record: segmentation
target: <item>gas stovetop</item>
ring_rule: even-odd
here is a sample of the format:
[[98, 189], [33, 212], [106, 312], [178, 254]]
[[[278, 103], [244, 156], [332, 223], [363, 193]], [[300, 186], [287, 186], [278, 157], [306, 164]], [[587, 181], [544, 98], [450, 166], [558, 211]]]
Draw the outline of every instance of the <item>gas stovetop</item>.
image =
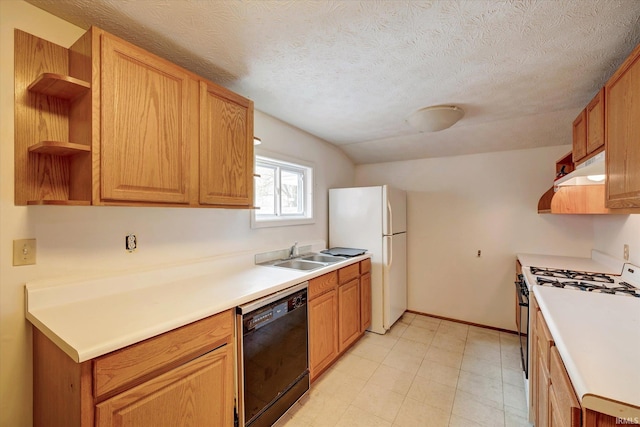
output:
[[560, 269], [530, 267], [531, 274], [535, 276], [536, 284], [543, 286], [551, 286], [559, 288], [579, 290], [589, 292], [630, 296], [640, 298], [640, 284], [637, 282], [640, 277], [640, 268], [626, 263], [623, 268], [623, 273], [621, 276], [594, 272], [588, 272]]

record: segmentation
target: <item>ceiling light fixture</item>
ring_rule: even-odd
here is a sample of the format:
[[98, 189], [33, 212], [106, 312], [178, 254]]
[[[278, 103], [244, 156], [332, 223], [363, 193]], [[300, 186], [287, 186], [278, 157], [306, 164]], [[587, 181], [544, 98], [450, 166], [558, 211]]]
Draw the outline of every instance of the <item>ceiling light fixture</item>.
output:
[[464, 115], [464, 110], [456, 106], [440, 105], [438, 106], [434, 106], [422, 108], [414, 112], [407, 118], [407, 122], [413, 127], [422, 132], [434, 132], [446, 129], [452, 126], [460, 120]]

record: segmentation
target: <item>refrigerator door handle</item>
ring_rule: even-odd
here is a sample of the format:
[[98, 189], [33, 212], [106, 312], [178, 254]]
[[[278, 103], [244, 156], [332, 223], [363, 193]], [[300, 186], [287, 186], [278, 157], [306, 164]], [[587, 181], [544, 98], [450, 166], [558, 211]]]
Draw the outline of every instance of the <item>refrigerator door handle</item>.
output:
[[388, 214], [387, 218], [386, 231], [387, 235], [392, 235], [393, 233], [393, 215], [390, 201], [388, 199], [387, 202], [387, 210]]
[[387, 268], [391, 268], [393, 261], [393, 238], [390, 236], [386, 236], [385, 239], [387, 239], [388, 245], [387, 243], [386, 262], [386, 266]]

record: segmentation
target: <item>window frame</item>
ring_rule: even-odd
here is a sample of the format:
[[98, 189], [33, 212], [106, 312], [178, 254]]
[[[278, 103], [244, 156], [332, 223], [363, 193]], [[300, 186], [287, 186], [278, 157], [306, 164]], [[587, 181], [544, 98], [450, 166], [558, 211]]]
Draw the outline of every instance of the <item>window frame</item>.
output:
[[[254, 168], [256, 169], [261, 163], [269, 167], [274, 167], [280, 170], [290, 171], [296, 173], [302, 173], [304, 177], [302, 181], [303, 210], [303, 214], [283, 214], [277, 210], [281, 209], [277, 201], [282, 199], [282, 192], [277, 178], [274, 183], [275, 190], [279, 193], [274, 204], [277, 214], [260, 217], [260, 209], [253, 209], [251, 215], [251, 228], [259, 228], [314, 224], [315, 220], [314, 207], [314, 180], [315, 164], [276, 153], [260, 150], [260, 153], [256, 152], [254, 160]], [[254, 185], [254, 206], [258, 207], [257, 202], [257, 185]]]

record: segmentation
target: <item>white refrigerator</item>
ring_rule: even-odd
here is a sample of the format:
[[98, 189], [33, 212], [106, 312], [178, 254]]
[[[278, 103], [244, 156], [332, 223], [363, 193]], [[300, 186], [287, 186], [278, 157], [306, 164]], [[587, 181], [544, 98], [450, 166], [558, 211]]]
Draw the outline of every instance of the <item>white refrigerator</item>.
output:
[[406, 192], [389, 186], [381, 186], [329, 189], [329, 247], [342, 247], [366, 249], [372, 254], [372, 270], [371, 274], [372, 296], [372, 323], [370, 330], [383, 335], [407, 309], [407, 290], [406, 247], [407, 243], [406, 212]]

